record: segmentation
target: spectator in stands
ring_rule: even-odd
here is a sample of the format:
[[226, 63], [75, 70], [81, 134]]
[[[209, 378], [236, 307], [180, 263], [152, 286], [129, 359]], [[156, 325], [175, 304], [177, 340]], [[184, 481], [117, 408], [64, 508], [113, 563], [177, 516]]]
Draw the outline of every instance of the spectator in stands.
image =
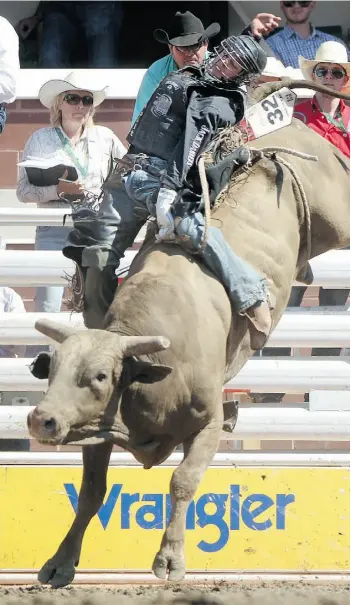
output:
[[[350, 108], [342, 100], [316, 92], [313, 98], [296, 105], [294, 116], [302, 121], [324, 138], [329, 141], [345, 155], [350, 158]], [[299, 65], [305, 79], [315, 81], [337, 91], [349, 93], [350, 65], [344, 45], [334, 41], [330, 41], [322, 44], [317, 51], [314, 60], [309, 60], [304, 57], [299, 57]], [[326, 289], [320, 288], [319, 299], [319, 305], [326, 306], [345, 305], [349, 295], [349, 289]], [[316, 356], [321, 355], [335, 356], [340, 354], [341, 349], [313, 349], [312, 355]], [[300, 287], [295, 289], [294, 305], [300, 305], [307, 287]]]
[[[61, 179], [57, 185], [39, 187], [30, 183], [25, 169], [21, 166], [17, 190], [17, 197], [22, 202], [36, 203], [42, 208], [66, 207], [70, 210], [70, 202], [79, 199], [83, 199], [86, 191], [99, 196], [104, 181], [112, 168], [114, 159], [122, 157], [126, 151], [125, 147], [113, 132], [107, 127], [94, 125], [93, 119], [95, 108], [102, 103], [106, 95], [106, 88], [97, 91], [89, 80], [89, 76], [81, 76], [76, 72], [72, 72], [63, 80], [50, 80], [42, 86], [39, 92], [39, 98], [42, 104], [50, 110], [51, 126], [39, 129], [31, 135], [24, 148], [23, 161], [29, 156], [56, 159], [58, 165], [65, 164], [75, 167], [79, 178], [72, 183]], [[35, 249], [40, 250], [61, 250], [70, 231], [69, 227], [57, 227], [43, 226], [36, 229]], [[37, 289], [35, 301], [35, 310], [43, 312], [60, 312], [63, 293], [63, 287], [42, 287]]]
[[[209, 55], [208, 50], [209, 40], [220, 32], [220, 26], [217, 22], [210, 24], [206, 29], [200, 19], [187, 10], [185, 13], [177, 12], [169, 26], [167, 31], [160, 29], [154, 30], [154, 36], [157, 41], [168, 45], [169, 54], [154, 62], [145, 73], [137, 95], [132, 120], [132, 125], [163, 78], [170, 73], [189, 65], [199, 65]], [[279, 25], [280, 18], [268, 13], [259, 13], [243, 33], [253, 35], [256, 39], [271, 32]]]
[[6, 120], [6, 104], [11, 103], [16, 99], [16, 86], [19, 69], [19, 42], [18, 37], [13, 27], [4, 17], [0, 17], [0, 135], [4, 128]]
[[[42, 21], [42, 31], [40, 37], [39, 63], [42, 68], [67, 68], [77, 64], [73, 55], [81, 54], [88, 68], [115, 68], [117, 63], [118, 35], [122, 19], [121, 1], [90, 1], [80, 0], [75, 2], [68, 1], [40, 2], [35, 16], [19, 21], [19, 33], [23, 39], [27, 38], [38, 24]], [[79, 53], [81, 48], [85, 51]]]
[[[19, 294], [9, 287], [0, 287], [0, 313], [24, 313], [26, 310], [22, 299]], [[0, 451], [28, 451], [30, 448], [30, 443], [28, 439], [0, 439]], [[24, 357], [26, 348], [24, 345], [0, 345], [0, 358], [9, 358]]]
[[309, 20], [311, 12], [315, 7], [317, 1], [289, 1], [280, 2], [281, 9], [286, 19], [286, 23], [283, 29], [267, 39], [268, 44], [274, 53], [276, 57], [280, 59], [285, 66], [291, 66], [298, 69], [298, 59], [299, 55], [303, 55], [307, 59], [314, 59], [317, 50], [322, 43], [326, 41], [336, 41], [343, 44], [342, 40], [334, 36], [317, 29], [313, 26]]

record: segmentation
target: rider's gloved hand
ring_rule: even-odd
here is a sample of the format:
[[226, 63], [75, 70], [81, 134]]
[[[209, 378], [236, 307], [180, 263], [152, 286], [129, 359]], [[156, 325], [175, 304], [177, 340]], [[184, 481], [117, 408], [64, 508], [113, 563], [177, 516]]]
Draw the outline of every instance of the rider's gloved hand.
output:
[[175, 238], [174, 229], [174, 220], [171, 209], [178, 194], [174, 191], [166, 188], [160, 188], [158, 195], [156, 206], [156, 215], [159, 228], [159, 232], [156, 238], [158, 241], [174, 239]]

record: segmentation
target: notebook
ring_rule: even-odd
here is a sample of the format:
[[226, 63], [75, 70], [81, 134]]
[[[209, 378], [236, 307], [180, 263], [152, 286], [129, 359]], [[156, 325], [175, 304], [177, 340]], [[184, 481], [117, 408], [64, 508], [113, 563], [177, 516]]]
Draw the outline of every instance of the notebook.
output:
[[59, 183], [59, 178], [63, 177], [66, 170], [69, 172], [65, 177], [67, 180], [74, 181], [78, 180], [78, 174], [76, 169], [74, 166], [67, 164], [57, 164], [57, 159], [44, 158], [40, 158], [32, 156], [28, 156], [26, 160], [18, 163], [17, 165], [25, 168], [28, 179], [31, 184], [35, 186], [39, 186], [43, 187], [47, 186], [56, 185]]

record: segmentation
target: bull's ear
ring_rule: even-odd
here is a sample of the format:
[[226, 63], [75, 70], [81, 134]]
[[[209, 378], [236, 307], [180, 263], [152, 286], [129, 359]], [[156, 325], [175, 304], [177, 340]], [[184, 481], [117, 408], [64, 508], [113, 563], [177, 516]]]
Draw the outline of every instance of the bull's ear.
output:
[[42, 352], [38, 354], [38, 355], [29, 366], [30, 371], [36, 378], [41, 379], [47, 379], [49, 375], [49, 371], [51, 358], [50, 354], [46, 352]]
[[146, 384], [148, 384], [160, 381], [166, 377], [172, 372], [173, 368], [166, 365], [148, 362], [139, 360], [134, 357], [124, 359], [123, 368], [120, 384], [125, 388], [134, 382], [140, 382]]

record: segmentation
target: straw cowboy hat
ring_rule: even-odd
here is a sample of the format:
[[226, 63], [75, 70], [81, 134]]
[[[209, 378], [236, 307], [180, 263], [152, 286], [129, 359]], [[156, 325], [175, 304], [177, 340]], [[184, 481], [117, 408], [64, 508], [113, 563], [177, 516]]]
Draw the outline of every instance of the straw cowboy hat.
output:
[[[299, 56], [299, 65], [304, 78], [311, 81], [314, 67], [320, 63], [333, 63], [341, 65], [346, 71], [348, 78], [350, 77], [350, 64], [348, 61], [348, 57], [346, 47], [341, 43], [334, 41], [328, 41], [321, 44], [316, 53], [314, 61], [306, 59], [302, 56]], [[343, 87], [342, 92], [349, 92], [349, 79], [345, 86]]]
[[220, 27], [219, 23], [213, 23], [205, 29], [202, 21], [189, 11], [182, 13], [178, 11], [173, 18], [168, 28], [168, 32], [162, 29], [156, 29], [153, 33], [155, 39], [161, 43], [170, 44], [174, 46], [190, 46], [198, 44], [215, 36], [220, 32]]
[[91, 86], [91, 74], [88, 76], [78, 72], [70, 72], [65, 79], [54, 79], [47, 82], [39, 89], [39, 100], [45, 107], [50, 108], [55, 98], [61, 93], [76, 89], [77, 90], [82, 90], [90, 92], [93, 96], [93, 106], [95, 107], [101, 104], [106, 97], [108, 86], [100, 90], [93, 89]]

